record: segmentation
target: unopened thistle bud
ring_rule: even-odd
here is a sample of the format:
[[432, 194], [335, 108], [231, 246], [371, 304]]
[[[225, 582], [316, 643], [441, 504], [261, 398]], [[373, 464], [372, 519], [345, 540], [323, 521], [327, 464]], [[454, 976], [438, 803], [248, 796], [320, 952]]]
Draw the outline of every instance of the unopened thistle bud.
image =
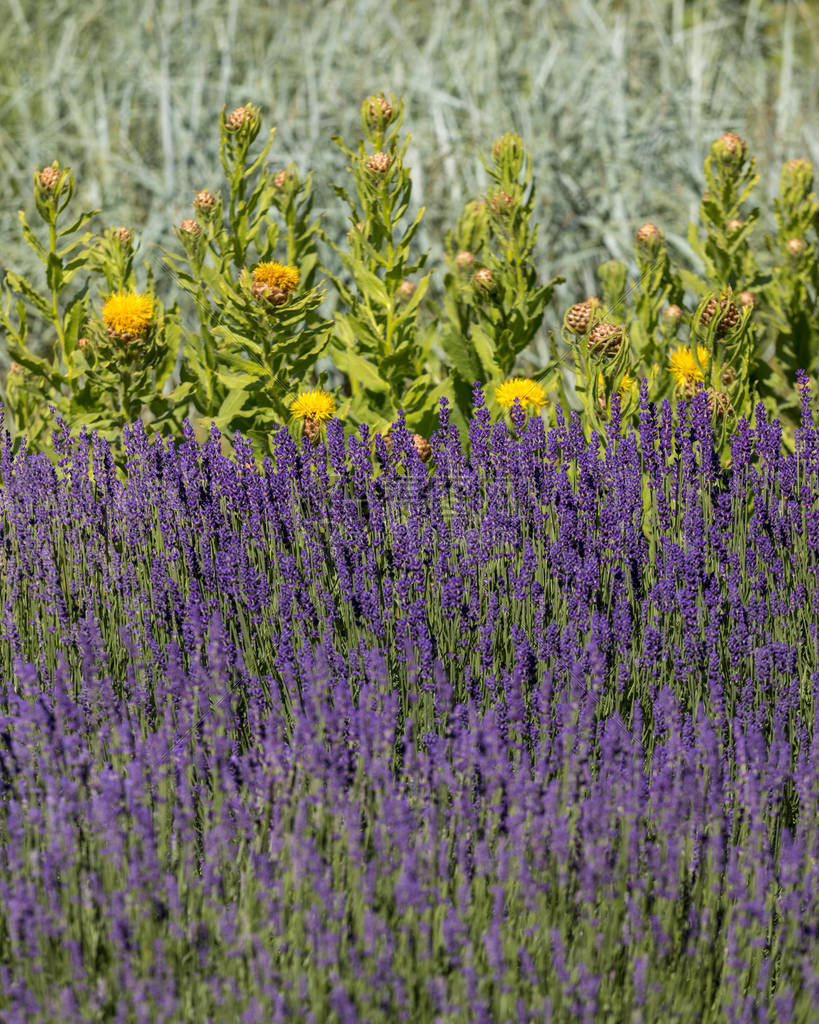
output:
[[283, 169], [276, 173], [273, 179], [274, 186], [279, 190], [283, 189], [288, 180], [292, 180], [293, 176], [293, 172]]
[[736, 372], [732, 367], [726, 366], [721, 370], [720, 379], [721, 384], [726, 387], [733, 383], [736, 378]]
[[491, 195], [490, 205], [492, 210], [496, 215], [511, 212], [515, 205], [515, 197], [502, 190], [497, 190]]
[[473, 275], [473, 281], [477, 286], [486, 291], [492, 291], [495, 286], [495, 281], [491, 271], [487, 268], [481, 268]]
[[648, 221], [638, 229], [635, 235], [635, 242], [639, 250], [651, 252], [656, 252], [662, 244], [664, 237], [662, 231], [653, 224]]
[[255, 125], [258, 115], [251, 105], [245, 105], [234, 109], [225, 119], [225, 128], [229, 133], [234, 134], [251, 127]]
[[392, 163], [392, 159], [388, 153], [384, 152], [376, 152], [367, 159], [366, 164], [367, 170], [375, 174], [383, 174], [388, 171]]
[[712, 152], [725, 164], [742, 163], [747, 155], [747, 146], [744, 140], [733, 132], [726, 132], [713, 143], [711, 148]]
[[77, 348], [81, 351], [89, 347], [91, 343], [90, 339], [86, 336], [83, 336], [78, 339], [77, 344]]
[[201, 215], [207, 216], [209, 212], [213, 209], [216, 203], [216, 198], [210, 191], [204, 190], [196, 194], [193, 205], [196, 211]]
[[739, 302], [742, 307], [755, 307], [757, 304], [757, 299], [755, 294], [750, 291], [741, 291], [737, 297]]
[[474, 263], [475, 257], [473, 253], [467, 250], [462, 250], [455, 256], [455, 262], [459, 270], [466, 271], [470, 269]]
[[623, 339], [623, 326], [603, 322], [596, 325], [591, 331], [588, 338], [588, 351], [590, 355], [599, 358], [612, 358], [616, 356], [620, 349]]
[[422, 462], [427, 462], [431, 455], [431, 449], [427, 440], [421, 434], [413, 434], [413, 443], [416, 451]]
[[367, 108], [367, 119], [370, 126], [377, 129], [382, 123], [386, 124], [392, 119], [393, 113], [393, 108], [389, 102], [382, 96], [370, 96]]
[[133, 240], [133, 234], [127, 227], [119, 227], [114, 230], [114, 237], [124, 249], [130, 248]]
[[739, 219], [732, 219], [727, 222], [726, 227], [729, 233], [732, 234], [737, 233], [744, 226], [744, 222]]
[[787, 249], [791, 255], [797, 258], [802, 256], [805, 252], [807, 248], [806, 242], [800, 238], [792, 238], [787, 243]]
[[60, 176], [60, 172], [57, 166], [44, 167], [40, 173], [39, 178], [39, 182], [42, 189], [46, 192], [51, 192], [56, 184]]
[[201, 228], [197, 221], [190, 218], [186, 218], [180, 223], [179, 228], [181, 233], [195, 237], [201, 233]]
[[709, 387], [706, 392], [707, 396], [709, 409], [718, 422], [732, 411], [731, 403], [727, 394], [718, 390]]
[[593, 307], [591, 297], [584, 302], [578, 303], [570, 307], [566, 314], [566, 323], [569, 330], [578, 335], [583, 335], [588, 331], [591, 319]]
[[403, 280], [397, 290], [397, 298], [402, 302], [408, 302], [412, 297], [416, 290], [416, 286], [411, 280]]
[[680, 323], [683, 313], [682, 309], [677, 304], [671, 304], [663, 310], [663, 317], [669, 326], [675, 327]]
[[717, 337], [722, 337], [735, 327], [739, 322], [741, 314], [739, 310], [733, 303], [728, 295], [723, 295], [719, 298], [713, 297], [709, 300], [700, 317], [700, 323], [704, 326], [708, 326], [719, 310], [723, 311], [722, 316], [716, 331]]
[[9, 367], [8, 374], [11, 378], [11, 376], [22, 376], [24, 373], [24, 367], [16, 361], [12, 361]]

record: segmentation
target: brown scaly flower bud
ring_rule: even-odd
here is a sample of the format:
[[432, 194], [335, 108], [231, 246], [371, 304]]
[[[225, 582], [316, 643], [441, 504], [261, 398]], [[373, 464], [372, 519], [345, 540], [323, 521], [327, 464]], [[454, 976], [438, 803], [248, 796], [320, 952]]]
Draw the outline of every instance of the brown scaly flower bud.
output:
[[726, 366], [721, 371], [720, 376], [720, 380], [723, 386], [730, 386], [736, 378], [736, 372], [732, 367]]
[[422, 462], [427, 462], [431, 455], [431, 449], [427, 440], [421, 434], [413, 434], [413, 443], [416, 451]]
[[276, 173], [273, 179], [273, 183], [276, 188], [280, 190], [283, 189], [288, 180], [292, 180], [293, 176], [293, 172], [283, 169]]
[[397, 298], [402, 302], [408, 302], [412, 297], [416, 290], [416, 286], [411, 280], [403, 280], [397, 290]]
[[605, 321], [596, 325], [589, 334], [588, 343], [589, 354], [598, 358], [611, 358], [617, 355], [623, 340], [623, 327]]
[[11, 361], [8, 372], [8, 377], [15, 376], [24, 376], [24, 367], [16, 361]]
[[77, 344], [77, 348], [81, 351], [87, 348], [92, 344], [90, 340], [87, 336], [83, 336], [78, 339]]
[[231, 133], [237, 133], [247, 125], [251, 125], [256, 117], [250, 106], [241, 106], [232, 110], [225, 120], [225, 126], [227, 131]]
[[51, 192], [60, 177], [60, 172], [58, 168], [54, 166], [44, 167], [40, 173], [39, 178], [40, 185], [45, 192]]
[[712, 145], [712, 152], [725, 164], [742, 163], [747, 155], [747, 146], [744, 140], [733, 132], [724, 132]]
[[368, 109], [369, 119], [372, 126], [377, 128], [379, 121], [378, 114], [379, 110], [385, 124], [391, 120], [393, 113], [393, 109], [390, 103], [382, 96], [372, 96], [370, 100]]
[[455, 256], [455, 262], [458, 268], [463, 271], [469, 270], [472, 266], [474, 264], [475, 258], [474, 254], [467, 250], [462, 250]]
[[193, 205], [196, 211], [203, 215], [207, 215], [214, 207], [216, 203], [216, 198], [210, 191], [204, 190], [196, 194]]
[[378, 174], [383, 174], [387, 172], [392, 164], [392, 160], [389, 154], [385, 152], [377, 152], [370, 156], [366, 163], [366, 167], [371, 173]]
[[793, 256], [798, 258], [804, 254], [807, 248], [806, 242], [800, 238], [793, 238], [788, 241], [787, 246], [789, 253]]
[[717, 421], [720, 421], [733, 410], [729, 397], [725, 393], [709, 387], [706, 392], [708, 400], [708, 406], [711, 413], [715, 415]]
[[567, 327], [574, 333], [578, 335], [582, 335], [586, 333], [589, 327], [592, 313], [592, 300], [590, 296], [586, 301], [572, 305], [566, 313], [566, 319]]
[[186, 218], [180, 223], [179, 228], [181, 233], [197, 237], [201, 232], [201, 228], [197, 221], [190, 218]]
[[664, 238], [663, 232], [652, 223], [647, 222], [638, 229], [635, 235], [635, 241], [638, 248], [652, 251], [656, 251], [662, 243]]
[[677, 304], [672, 304], [665, 308], [662, 315], [665, 320], [670, 326], [675, 327], [681, 320], [683, 313], [682, 309]]
[[755, 294], [750, 291], [741, 291], [738, 296], [738, 301], [742, 307], [755, 307], [757, 304], [757, 299]]
[[743, 221], [735, 218], [727, 222], [726, 227], [729, 233], [733, 234], [739, 231], [744, 225]]
[[708, 326], [719, 309], [724, 311], [716, 332], [718, 337], [723, 337], [738, 324], [741, 316], [739, 309], [734, 305], [729, 296], [724, 295], [719, 298], [712, 297], [701, 314], [700, 321], [703, 326]]
[[114, 230], [113, 236], [123, 248], [127, 249], [131, 246], [133, 239], [133, 234], [127, 227], [119, 227]]
[[304, 418], [303, 431], [303, 438], [313, 444], [317, 443], [320, 437], [321, 429], [320, 421], [314, 417], [308, 416]]
[[487, 268], [481, 268], [473, 275], [473, 281], [477, 286], [486, 291], [492, 291], [495, 286], [495, 281], [491, 271]]

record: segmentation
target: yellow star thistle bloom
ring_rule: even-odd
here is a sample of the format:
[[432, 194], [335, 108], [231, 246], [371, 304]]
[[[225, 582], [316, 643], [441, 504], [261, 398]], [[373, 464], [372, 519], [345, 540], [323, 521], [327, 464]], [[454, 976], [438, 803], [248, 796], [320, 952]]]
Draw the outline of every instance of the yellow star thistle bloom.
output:
[[[624, 395], [627, 391], [636, 389], [636, 382], [627, 372], [623, 377], [618, 389], [619, 395]], [[602, 373], [598, 377], [598, 385], [602, 390], [605, 386], [604, 379]]]
[[299, 282], [299, 270], [295, 267], [281, 264], [277, 262], [266, 262], [258, 265], [253, 271], [252, 278], [255, 285], [265, 286], [272, 291], [284, 292], [287, 296], [294, 291]]
[[153, 322], [154, 308], [154, 301], [149, 295], [135, 292], [118, 292], [111, 295], [102, 308], [102, 314], [105, 325], [109, 332], [120, 335], [141, 336]]
[[294, 418], [310, 419], [321, 421], [331, 418], [336, 412], [335, 399], [331, 394], [321, 390], [315, 390], [302, 393], [291, 403], [290, 411]]
[[[670, 352], [669, 359], [669, 369], [678, 386], [682, 386], [704, 380], [703, 370], [698, 367], [691, 348], [679, 348]], [[697, 346], [697, 355], [701, 366], [705, 369], [708, 359], [708, 350], [702, 346]]]
[[547, 404], [545, 393], [540, 385], [530, 379], [514, 378], [505, 382], [496, 388], [495, 395], [498, 404], [507, 408], [512, 408], [517, 398], [520, 402], [525, 412], [529, 404], [539, 413], [541, 407]]

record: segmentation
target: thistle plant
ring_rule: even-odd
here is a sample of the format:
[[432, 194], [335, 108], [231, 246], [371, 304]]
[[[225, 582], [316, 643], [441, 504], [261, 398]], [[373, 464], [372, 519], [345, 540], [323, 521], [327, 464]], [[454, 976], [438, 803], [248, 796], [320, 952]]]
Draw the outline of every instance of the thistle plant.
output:
[[[30, 445], [52, 453], [46, 443], [51, 406], [77, 426], [92, 428], [111, 441], [118, 440], [123, 426], [142, 416], [150, 417], [154, 429], [180, 429], [181, 423], [173, 419], [175, 403], [162, 397], [159, 390], [173, 371], [180, 339], [174, 309], [167, 316], [152, 291], [152, 275], [147, 267], [148, 291], [138, 292], [133, 266], [135, 242], [130, 228], [111, 228], [97, 238], [90, 232], [74, 237], [99, 211], [84, 211], [71, 220], [68, 210], [76, 185], [72, 171], [56, 163], [34, 173], [34, 205], [48, 232], [47, 244], [40, 240], [21, 209], [19, 216], [24, 238], [44, 264], [47, 291], [43, 294], [32, 281], [12, 271], [6, 273], [0, 321], [9, 351], [17, 367], [14, 379], [7, 384], [5, 397], [14, 420], [18, 445], [24, 431]], [[53, 332], [50, 359], [35, 355], [28, 347], [28, 319], [30, 312]]]
[[338, 255], [346, 274], [344, 278], [327, 271], [341, 301], [341, 309], [335, 315], [330, 353], [337, 368], [348, 376], [350, 395], [344, 409], [353, 423], [366, 421], [376, 431], [392, 423], [399, 409], [403, 409], [409, 425], [423, 433], [431, 427], [440, 396], [450, 392], [449, 383], [441, 378], [431, 352], [433, 332], [420, 329], [419, 309], [430, 282], [431, 272], [417, 278], [426, 264], [427, 252], [414, 260], [411, 255], [412, 242], [423, 217], [423, 206], [409, 225], [404, 224], [412, 193], [411, 173], [404, 160], [411, 136], [401, 139], [400, 131], [404, 113], [403, 103], [374, 94], [365, 99], [360, 110], [364, 136], [355, 152], [338, 136], [333, 140], [348, 157], [354, 192], [337, 184], [333, 189], [349, 208], [351, 227], [347, 235], [348, 247], [341, 247], [324, 233], [323, 238]]
[[[317, 312], [324, 293], [315, 285], [318, 263], [315, 241], [319, 219], [310, 221], [312, 173], [302, 180], [293, 164], [277, 172], [264, 163], [274, 139], [275, 127], [257, 156], [250, 153], [261, 127], [261, 113], [250, 103], [219, 117], [220, 156], [227, 183], [226, 199], [206, 189], [198, 192], [193, 202], [196, 219], [185, 219], [175, 232], [185, 254], [167, 252], [164, 260], [174, 269], [180, 286], [193, 296], [198, 320], [197, 329], [183, 328], [185, 358], [174, 400], [190, 400], [199, 415], [195, 420], [200, 437], [215, 423], [219, 429], [239, 429], [257, 441], [260, 451], [268, 451], [270, 433], [289, 418], [288, 408], [305, 380], [320, 383], [314, 368], [328, 343], [328, 325]], [[285, 264], [275, 258], [282, 247]]]
[[[480, 379], [494, 388], [511, 375], [521, 354], [528, 348], [541, 324], [555, 287], [565, 279], [558, 276], [541, 285], [533, 260], [538, 228], [532, 221], [535, 195], [531, 157], [518, 134], [508, 132], [494, 141], [490, 160], [480, 157], [492, 182], [484, 199], [467, 204], [454, 231], [447, 236], [448, 273], [445, 278], [445, 294], [441, 322], [441, 346], [452, 372], [457, 421], [464, 423], [469, 412], [474, 381]], [[557, 385], [559, 370], [553, 361], [536, 373], [534, 379], [548, 390]]]

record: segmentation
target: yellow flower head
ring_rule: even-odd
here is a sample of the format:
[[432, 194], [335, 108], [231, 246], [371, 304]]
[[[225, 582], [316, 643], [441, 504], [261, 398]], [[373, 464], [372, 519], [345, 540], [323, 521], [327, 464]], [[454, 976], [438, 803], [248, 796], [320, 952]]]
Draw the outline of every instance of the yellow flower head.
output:
[[505, 382], [496, 388], [495, 395], [498, 404], [509, 409], [514, 405], [515, 399], [519, 400], [524, 412], [530, 404], [538, 413], [542, 406], [547, 405], [547, 400], [541, 386], [532, 380], [520, 378], [514, 378]]
[[[678, 348], [670, 352], [669, 359], [669, 369], [678, 386], [683, 386], [704, 380], [703, 370], [698, 367], [692, 351], [687, 348]], [[708, 350], [702, 346], [697, 346], [697, 353], [699, 361], [704, 370], [708, 360]]]
[[310, 419], [321, 421], [331, 418], [336, 412], [335, 399], [331, 394], [321, 390], [315, 390], [302, 393], [291, 403], [290, 412], [295, 418]]
[[294, 291], [299, 282], [299, 270], [295, 267], [281, 264], [277, 262], [266, 262], [258, 265], [252, 273], [253, 285], [264, 286], [272, 292], [282, 292], [288, 295]]
[[[636, 381], [627, 372], [623, 377], [618, 389], [619, 395], [623, 395], [628, 391], [636, 389]], [[601, 372], [598, 377], [598, 385], [600, 389], [604, 389], [605, 385], [604, 379]]]
[[143, 334], [152, 323], [154, 314], [154, 302], [150, 295], [134, 292], [118, 292], [111, 295], [103, 306], [102, 315], [107, 330], [112, 334], [138, 336]]

